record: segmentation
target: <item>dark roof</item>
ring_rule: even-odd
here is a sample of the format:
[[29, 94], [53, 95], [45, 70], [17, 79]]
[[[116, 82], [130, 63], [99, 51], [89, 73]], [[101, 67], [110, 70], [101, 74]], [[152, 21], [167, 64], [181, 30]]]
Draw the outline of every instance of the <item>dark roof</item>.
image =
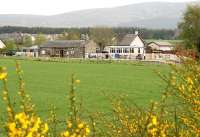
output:
[[122, 38], [121, 43], [120, 41], [118, 45], [123, 46], [125, 46], [130, 45], [133, 40], [135, 40], [135, 38], [139, 35], [132, 34], [129, 34], [125, 35], [123, 39]]
[[63, 48], [66, 47], [84, 47], [87, 42], [88, 41], [80, 40], [58, 40], [54, 41], [49, 41], [41, 46], [43, 48], [49, 48], [56, 47], [54, 48], [59, 47]]

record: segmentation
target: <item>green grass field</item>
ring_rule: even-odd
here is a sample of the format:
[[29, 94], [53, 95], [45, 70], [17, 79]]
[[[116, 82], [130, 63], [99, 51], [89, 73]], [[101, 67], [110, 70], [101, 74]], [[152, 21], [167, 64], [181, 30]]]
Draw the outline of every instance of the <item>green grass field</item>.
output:
[[[73, 72], [81, 82], [76, 91], [78, 99], [82, 98], [84, 107], [86, 110], [94, 112], [99, 111], [103, 111], [107, 112], [109, 106], [109, 102], [107, 98], [103, 93], [110, 94], [119, 95], [123, 94], [128, 95], [127, 100], [138, 104], [144, 106], [148, 104], [150, 100], [158, 100], [165, 88], [165, 84], [158, 76], [155, 71], [159, 71], [163, 73], [167, 73], [169, 71], [169, 67], [167, 65], [145, 64], [132, 65], [116, 64], [90, 64], [66, 63], [50, 62], [28, 61], [20, 61], [20, 62], [24, 72], [24, 79], [26, 83], [25, 87], [27, 92], [33, 97], [33, 101], [36, 105], [37, 111], [42, 117], [45, 116], [45, 117], [49, 114], [47, 110], [52, 103], [57, 107], [57, 115], [60, 117], [66, 116], [67, 110], [67, 94], [69, 90], [69, 84], [70, 76]], [[6, 66], [8, 70], [8, 75], [9, 89], [11, 94], [15, 97], [17, 94], [18, 85], [16, 72], [15, 71], [15, 61], [11, 59], [0, 59], [0, 66]], [[2, 99], [0, 99], [0, 103], [1, 113], [4, 105]], [[2, 82], [0, 88], [2, 91]]]

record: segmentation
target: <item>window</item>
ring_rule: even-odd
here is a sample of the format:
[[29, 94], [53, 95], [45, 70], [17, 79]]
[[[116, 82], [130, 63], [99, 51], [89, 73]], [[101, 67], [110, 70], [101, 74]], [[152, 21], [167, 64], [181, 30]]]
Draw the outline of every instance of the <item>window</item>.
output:
[[122, 53], [122, 48], [120, 48], [119, 51], [119, 53]]
[[113, 48], [111, 48], [110, 51], [110, 53], [115, 53], [115, 49]]
[[124, 53], [129, 53], [129, 49], [128, 48], [124, 48]]
[[140, 48], [138, 48], [138, 53], [140, 53]]
[[71, 52], [72, 55], [75, 53], [73, 49]]
[[43, 50], [42, 49], [41, 54], [45, 55], [43, 54], [46, 54], [46, 52], [47, 51]]
[[115, 48], [113, 48], [113, 53], [115, 53]]
[[116, 50], [116, 53], [120, 53], [120, 49], [118, 47]]
[[134, 48], [130, 48], [130, 53], [134, 53]]

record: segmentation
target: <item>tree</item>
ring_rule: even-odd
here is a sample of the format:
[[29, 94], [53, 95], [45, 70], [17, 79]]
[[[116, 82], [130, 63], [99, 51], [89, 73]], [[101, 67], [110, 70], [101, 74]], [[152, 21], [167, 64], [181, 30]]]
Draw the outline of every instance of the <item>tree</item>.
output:
[[89, 32], [90, 32], [90, 35], [91, 39], [95, 41], [100, 47], [100, 51], [101, 53], [104, 49], [106, 45], [107, 46], [110, 45], [114, 43], [115, 36], [113, 30], [110, 28], [102, 27], [98, 27], [96, 28], [91, 28]]
[[16, 49], [16, 45], [14, 40], [10, 39], [6, 40], [4, 41], [6, 42], [4, 42], [6, 46], [4, 49], [4, 51], [11, 51]]
[[47, 39], [44, 35], [40, 33], [41, 34], [37, 34], [35, 38], [35, 43], [36, 45], [40, 45], [44, 44], [47, 40]]
[[63, 31], [60, 35], [59, 33], [58, 40], [67, 40], [68, 38], [68, 33], [64, 32]]
[[58, 39], [61, 40], [80, 40], [81, 39], [81, 35], [80, 30], [76, 29], [72, 29], [67, 32], [64, 32], [59, 35]]
[[69, 31], [67, 36], [67, 40], [80, 40], [80, 36], [81, 36], [80, 32], [77, 30], [73, 30], [73, 29]]
[[31, 46], [32, 46], [32, 40], [31, 36], [26, 35], [23, 39], [23, 45], [28, 47]]
[[6, 55], [12, 55], [10, 56], [14, 55], [14, 50], [16, 50], [16, 44], [14, 40], [12, 39], [8, 39], [4, 41], [4, 45], [5, 43], [6, 47], [2, 49], [0, 49], [0, 52], [6, 53]]
[[189, 48], [196, 48], [200, 53], [200, 5], [196, 4], [197, 5], [190, 5], [188, 6], [183, 18], [182, 22], [179, 24], [179, 28], [181, 32], [181, 34], [180, 36], [184, 39], [186, 47]]

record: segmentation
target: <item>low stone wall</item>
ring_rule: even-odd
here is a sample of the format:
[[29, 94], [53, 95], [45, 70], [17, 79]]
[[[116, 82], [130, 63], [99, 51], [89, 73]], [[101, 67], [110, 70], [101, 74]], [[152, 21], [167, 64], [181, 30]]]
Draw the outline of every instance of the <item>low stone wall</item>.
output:
[[147, 61], [148, 60], [152, 60], [167, 61], [173, 61], [180, 62], [180, 58], [176, 55], [172, 54], [168, 54], [156, 53], [149, 53], [151, 54], [146, 54], [145, 56]]

